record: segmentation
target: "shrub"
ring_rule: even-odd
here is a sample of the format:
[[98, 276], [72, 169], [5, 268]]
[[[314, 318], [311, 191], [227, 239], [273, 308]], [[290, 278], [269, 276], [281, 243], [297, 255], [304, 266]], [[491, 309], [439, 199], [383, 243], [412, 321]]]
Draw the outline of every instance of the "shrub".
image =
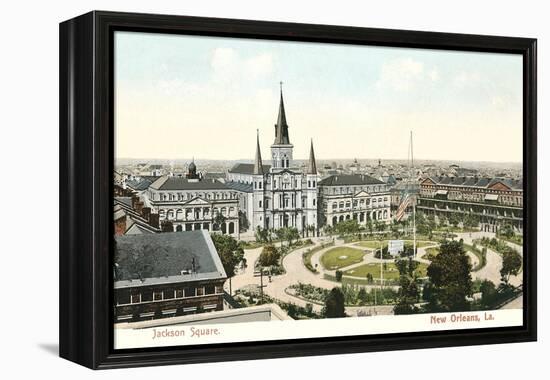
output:
[[342, 280], [343, 272], [339, 270], [338, 269], [335, 273], [335, 277], [337, 282], [341, 282]]
[[272, 266], [277, 265], [281, 255], [280, 251], [274, 246], [272, 245], [266, 245], [263, 249], [261, 254], [260, 255], [259, 260], [259, 264], [262, 266]]
[[325, 306], [323, 310], [323, 313], [326, 318], [336, 318], [345, 317], [344, 295], [341, 289], [336, 287], [331, 290], [326, 298], [325, 302]]

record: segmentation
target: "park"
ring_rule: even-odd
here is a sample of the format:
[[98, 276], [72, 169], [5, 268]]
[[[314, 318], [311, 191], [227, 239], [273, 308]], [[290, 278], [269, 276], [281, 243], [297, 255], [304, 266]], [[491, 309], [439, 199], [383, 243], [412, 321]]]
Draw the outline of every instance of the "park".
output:
[[[453, 242], [459, 244], [466, 259], [470, 290], [466, 296], [468, 307], [483, 308], [490, 295], [493, 301], [490, 305], [506, 306], [512, 299], [516, 304], [521, 297], [522, 272], [520, 267], [507, 265], [509, 255], [522, 255], [522, 248], [514, 239], [504, 239], [494, 233], [455, 228], [434, 232], [429, 235], [418, 235], [415, 240], [405, 233], [399, 238], [404, 241], [405, 251], [398, 258], [388, 254], [388, 241], [394, 239], [390, 230], [373, 233], [336, 234], [304, 239], [296, 236], [286, 241], [284, 231], [277, 235], [281, 238], [266, 242], [243, 242], [243, 265], [235, 273], [226, 289], [246, 307], [269, 302], [276, 302], [296, 318], [320, 318], [326, 311], [326, 301], [336, 287], [342, 295], [346, 316], [362, 316], [396, 314], [396, 310], [402, 310], [398, 306], [406, 298], [402, 293], [403, 281], [414, 283], [418, 293], [427, 293], [430, 282], [428, 274], [430, 265], [440, 256], [441, 246]], [[404, 310], [423, 310], [429, 302], [416, 295]], [[401, 272], [406, 272], [406, 260], [412, 268], [408, 276]], [[266, 262], [266, 257], [276, 260], [270, 265], [259, 265]], [[506, 295], [499, 296], [499, 289], [510, 289]], [[416, 242], [416, 255], [411, 249]]]

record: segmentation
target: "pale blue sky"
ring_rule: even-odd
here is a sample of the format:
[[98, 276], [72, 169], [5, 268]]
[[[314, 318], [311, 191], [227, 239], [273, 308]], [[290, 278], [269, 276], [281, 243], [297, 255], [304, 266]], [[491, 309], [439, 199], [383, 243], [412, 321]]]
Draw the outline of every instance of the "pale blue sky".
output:
[[421, 159], [475, 160], [484, 161], [521, 161], [522, 153], [522, 60], [520, 55], [477, 53], [256, 40], [119, 32], [115, 33], [116, 155], [122, 158], [186, 158], [237, 159], [254, 157], [256, 129], [259, 129], [263, 155], [267, 159], [277, 115], [279, 84], [282, 79], [291, 142], [295, 145], [295, 158], [307, 158], [310, 137], [314, 140], [317, 157], [321, 159], [340, 158], [406, 158], [409, 130], [413, 131], [415, 139], [415, 156]]

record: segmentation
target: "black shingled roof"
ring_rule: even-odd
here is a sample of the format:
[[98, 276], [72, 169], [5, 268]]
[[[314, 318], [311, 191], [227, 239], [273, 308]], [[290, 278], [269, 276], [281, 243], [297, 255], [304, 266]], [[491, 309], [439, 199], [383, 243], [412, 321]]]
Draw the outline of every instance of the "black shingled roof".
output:
[[188, 180], [187, 178], [175, 177], [162, 177], [151, 185], [152, 188], [160, 190], [227, 190], [228, 188], [221, 182], [216, 180], [210, 179], [204, 179], [200, 181], [192, 180]]
[[370, 176], [366, 175], [357, 175], [340, 174], [336, 175], [332, 175], [318, 182], [318, 186], [328, 186], [351, 185], [358, 185], [385, 184], [384, 182]]
[[253, 188], [252, 184], [244, 183], [233, 181], [229, 181], [224, 184], [229, 188], [239, 191], [244, 192], [252, 192]]
[[[254, 164], [242, 163], [236, 163], [229, 171], [230, 173], [249, 174], [253, 174], [254, 172]], [[264, 173], [268, 173], [271, 167], [271, 165], [267, 165], [263, 164], [263, 171]]]
[[123, 281], [172, 276], [181, 276], [181, 271], [193, 271], [193, 257], [195, 264], [195, 277], [200, 280], [201, 274], [216, 273], [218, 278], [226, 278], [223, 267], [209, 235], [201, 229], [196, 231], [120, 236], [115, 237], [116, 244], [115, 259], [117, 266], [117, 281]]
[[152, 184], [154, 180], [150, 180], [149, 178], [145, 178], [144, 180], [143, 178], [139, 180], [127, 180], [126, 182], [127, 186], [134, 190], [138, 191], [142, 191], [148, 189], [151, 184]]

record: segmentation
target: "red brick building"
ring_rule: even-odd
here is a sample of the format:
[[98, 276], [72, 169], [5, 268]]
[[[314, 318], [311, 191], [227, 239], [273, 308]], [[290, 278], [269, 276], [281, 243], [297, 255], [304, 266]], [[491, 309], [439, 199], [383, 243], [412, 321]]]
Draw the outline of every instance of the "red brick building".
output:
[[507, 178], [452, 177], [430, 177], [422, 181], [420, 185], [420, 197], [418, 201], [417, 209], [427, 214], [449, 217], [452, 213], [461, 216], [468, 214], [478, 216], [482, 230], [491, 232], [495, 232], [504, 225], [510, 225], [520, 233], [523, 229], [523, 184], [521, 180], [515, 180]]

